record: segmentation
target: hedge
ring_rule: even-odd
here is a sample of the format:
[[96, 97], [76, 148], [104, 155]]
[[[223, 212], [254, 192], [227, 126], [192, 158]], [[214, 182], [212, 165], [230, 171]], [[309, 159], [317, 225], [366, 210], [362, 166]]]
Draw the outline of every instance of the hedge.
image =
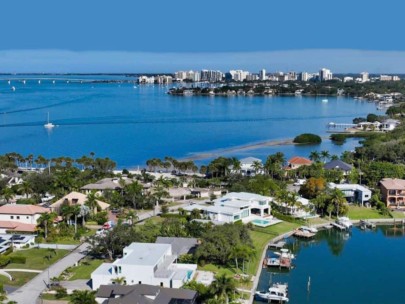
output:
[[26, 262], [26, 257], [22, 256], [14, 256], [10, 257], [10, 263], [21, 264], [25, 264]]

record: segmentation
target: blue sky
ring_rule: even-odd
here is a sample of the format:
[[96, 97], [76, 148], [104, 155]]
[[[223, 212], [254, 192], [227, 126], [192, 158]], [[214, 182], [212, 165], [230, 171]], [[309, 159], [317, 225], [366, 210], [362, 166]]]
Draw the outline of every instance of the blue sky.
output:
[[[325, 66], [341, 61], [338, 57], [347, 56], [344, 68], [360, 68], [358, 51], [378, 51], [379, 65], [372, 61], [377, 58], [373, 55], [368, 61], [372, 70], [405, 71], [404, 64], [392, 65], [391, 54], [384, 51], [393, 51], [400, 61], [405, 51], [405, 41], [402, 37], [404, 4], [399, 0], [372, 1], [360, 0], [321, 1], [317, 0], [294, 0], [284, 1], [262, 0], [214, 0], [197, 1], [183, 0], [168, 1], [164, 0], [144, 1], [122, 0], [58, 0], [16, 0], [2, 2], [0, 14], [0, 27], [2, 31], [0, 38], [0, 70], [29, 71], [40, 69], [45, 72], [59, 70], [63, 72], [74, 66], [80, 71], [116, 71], [116, 67], [142, 68], [146, 71], [153, 71], [159, 58], [170, 59], [173, 64], [166, 64], [167, 68], [180, 68], [192, 57], [191, 66], [203, 65], [208, 68], [224, 68], [229, 64], [249, 68], [257, 68], [259, 63], [277, 65], [278, 69], [299, 68], [295, 61], [302, 63], [302, 69], [316, 69], [321, 62], [318, 58], [308, 55], [308, 50], [329, 50], [329, 57], [325, 58]], [[218, 53], [227, 54], [225, 63], [215, 59]], [[11, 67], [7, 60], [11, 53], [14, 61]], [[277, 53], [277, 62], [268, 58]], [[369, 53], [360, 61], [365, 64]], [[347, 50], [355, 50], [350, 56]], [[68, 52], [69, 58], [64, 57]], [[295, 52], [291, 58], [291, 51]]]

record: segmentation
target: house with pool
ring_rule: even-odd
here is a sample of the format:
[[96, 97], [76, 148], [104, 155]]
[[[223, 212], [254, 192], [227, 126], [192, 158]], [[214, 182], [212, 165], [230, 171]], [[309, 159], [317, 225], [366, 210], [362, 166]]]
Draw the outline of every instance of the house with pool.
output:
[[218, 224], [231, 223], [239, 221], [246, 223], [250, 222], [262, 226], [267, 226], [271, 224], [271, 206], [270, 204], [273, 198], [251, 193], [241, 192], [237, 193], [233, 192], [227, 194], [224, 196], [213, 201], [213, 205], [191, 205], [184, 208], [184, 210], [190, 212], [195, 209], [200, 210], [204, 218]]

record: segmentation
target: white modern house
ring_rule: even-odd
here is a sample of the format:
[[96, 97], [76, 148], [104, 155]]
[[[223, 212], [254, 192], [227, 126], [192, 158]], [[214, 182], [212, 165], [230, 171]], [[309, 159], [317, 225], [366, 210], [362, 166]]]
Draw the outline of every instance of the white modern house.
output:
[[[230, 168], [231, 173], [239, 173], [244, 176], [254, 176], [257, 174], [263, 174], [264, 172], [262, 166], [262, 160], [257, 158], [252, 157], [248, 157], [239, 160], [240, 164], [240, 169], [234, 169], [232, 165]], [[260, 164], [262, 168], [256, 168], [256, 164]]]
[[224, 196], [213, 201], [214, 205], [213, 206], [193, 205], [185, 207], [184, 210], [191, 211], [194, 209], [200, 209], [206, 218], [212, 221], [223, 223], [233, 223], [240, 220], [247, 222], [251, 220], [252, 216], [261, 217], [271, 216], [271, 208], [270, 203], [273, 198], [250, 193], [242, 192], [239, 193], [233, 192], [227, 194]]
[[348, 202], [354, 202], [358, 203], [362, 205], [370, 200], [372, 194], [371, 190], [364, 186], [357, 184], [341, 184], [329, 183], [328, 186], [331, 190], [336, 188], [342, 191]]
[[93, 290], [99, 289], [100, 285], [112, 284], [112, 280], [119, 278], [125, 278], [125, 285], [146, 284], [164, 287], [175, 288], [180, 288], [194, 277], [197, 268], [197, 264], [182, 264], [176, 263], [178, 257], [173, 253], [171, 244], [143, 243], [133, 243], [123, 249], [123, 257], [111, 263], [102, 263], [91, 275]]
[[313, 211], [314, 207], [313, 206], [308, 199], [301, 197], [297, 197], [296, 201], [298, 203], [292, 206], [284, 202], [278, 202], [274, 200], [273, 203], [277, 205], [279, 208], [281, 213], [297, 218], [304, 218], [317, 217], [315, 216]]

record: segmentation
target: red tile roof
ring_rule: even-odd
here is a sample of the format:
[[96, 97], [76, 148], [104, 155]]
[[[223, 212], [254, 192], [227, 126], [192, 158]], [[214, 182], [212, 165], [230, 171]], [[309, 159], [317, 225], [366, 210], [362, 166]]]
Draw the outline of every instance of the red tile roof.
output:
[[396, 190], [405, 190], [405, 180], [401, 179], [400, 179], [385, 178], [381, 180], [380, 183], [382, 185], [387, 189]]
[[29, 215], [40, 214], [50, 212], [50, 210], [49, 209], [38, 206], [32, 205], [26, 205], [20, 204], [22, 205], [14, 204], [7, 204], [0, 207], [0, 214], [12, 214]]
[[4, 229], [9, 230], [21, 232], [35, 232], [36, 230], [36, 226], [35, 224], [31, 224], [21, 223], [13, 221], [0, 221], [0, 229]]
[[289, 164], [300, 165], [311, 165], [312, 163], [312, 161], [306, 158], [302, 157], [294, 157], [289, 160], [288, 161]]

